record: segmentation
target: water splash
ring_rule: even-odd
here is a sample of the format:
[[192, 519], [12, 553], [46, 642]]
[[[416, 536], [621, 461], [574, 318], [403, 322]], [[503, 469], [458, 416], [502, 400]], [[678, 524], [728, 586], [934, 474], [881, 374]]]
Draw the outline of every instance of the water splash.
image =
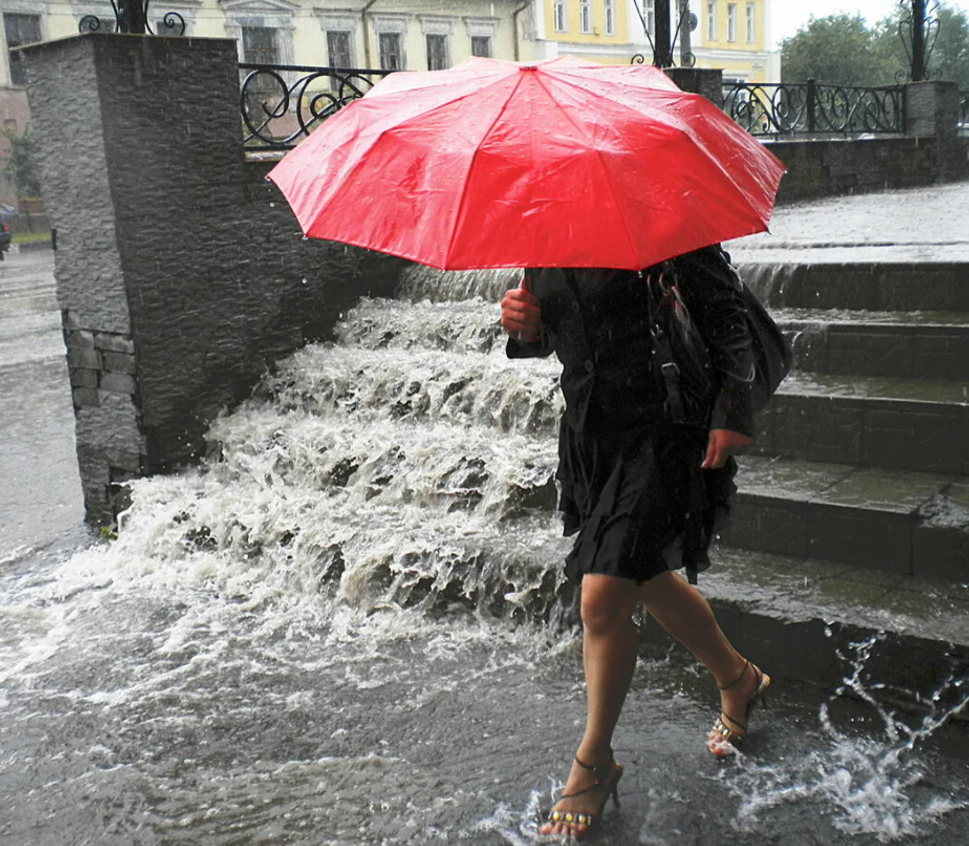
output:
[[[733, 827], [742, 832], [754, 832], [763, 826], [765, 815], [784, 806], [803, 804], [817, 807], [830, 818], [835, 829], [850, 835], [867, 835], [884, 844], [924, 836], [949, 813], [969, 807], [969, 797], [943, 794], [928, 780], [927, 759], [915, 754], [941, 727], [969, 704], [969, 690], [965, 680], [952, 673], [924, 700], [929, 710], [914, 727], [884, 705], [884, 685], [864, 682], [864, 670], [881, 638], [877, 636], [852, 645], [851, 672], [819, 709], [820, 734], [815, 748], [803, 756], [766, 763], [741, 754], [736, 756], [737, 771], [720, 775], [741, 802]], [[850, 732], [836, 727], [830, 709], [846, 697], [866, 704], [880, 726], [880, 731]]]

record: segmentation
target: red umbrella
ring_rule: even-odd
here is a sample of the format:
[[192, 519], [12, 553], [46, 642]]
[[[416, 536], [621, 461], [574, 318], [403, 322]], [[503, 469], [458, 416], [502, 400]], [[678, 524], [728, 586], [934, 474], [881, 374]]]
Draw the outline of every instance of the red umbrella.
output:
[[606, 66], [565, 57], [528, 65], [474, 57], [447, 71], [394, 73], [332, 117], [274, 167], [269, 176], [282, 191], [307, 236], [343, 242], [396, 255], [441, 269], [560, 266], [640, 269], [692, 249], [765, 230], [784, 165], [705, 98], [679, 90], [660, 70], [644, 65]]

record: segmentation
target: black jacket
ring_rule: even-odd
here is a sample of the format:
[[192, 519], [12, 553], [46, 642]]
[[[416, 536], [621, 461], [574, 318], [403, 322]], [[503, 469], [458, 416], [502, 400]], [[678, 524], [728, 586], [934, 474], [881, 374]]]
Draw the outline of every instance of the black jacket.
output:
[[[662, 394], [650, 365], [652, 346], [648, 323], [648, 306], [640, 273], [622, 270], [545, 268], [526, 271], [529, 289], [541, 305], [544, 336], [533, 344], [509, 338], [506, 351], [510, 358], [543, 357], [555, 352], [563, 365], [561, 384], [566, 402], [566, 421], [576, 431], [629, 428], [662, 411]], [[754, 362], [739, 279], [719, 245], [687, 253], [642, 273], [673, 273], [694, 321], [708, 345], [713, 365], [719, 375], [719, 391], [712, 413], [711, 428], [729, 429], [753, 437], [753, 418], [749, 382]]]

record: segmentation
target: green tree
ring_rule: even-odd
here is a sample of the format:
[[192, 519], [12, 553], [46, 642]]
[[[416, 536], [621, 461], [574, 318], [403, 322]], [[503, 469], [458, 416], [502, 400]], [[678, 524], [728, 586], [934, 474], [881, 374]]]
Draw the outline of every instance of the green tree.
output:
[[882, 53], [874, 49], [878, 34], [875, 29], [868, 29], [862, 16], [843, 13], [819, 18], [814, 17], [793, 36], [783, 40], [781, 47], [782, 78], [784, 82], [801, 83], [812, 77], [820, 83], [859, 86], [877, 85], [892, 82], [897, 67], [888, 62]]
[[3, 167], [3, 173], [11, 183], [19, 197], [38, 197], [41, 193], [41, 173], [38, 143], [28, 128], [25, 132], [20, 133], [10, 130], [4, 131], [9, 147], [8, 157]]

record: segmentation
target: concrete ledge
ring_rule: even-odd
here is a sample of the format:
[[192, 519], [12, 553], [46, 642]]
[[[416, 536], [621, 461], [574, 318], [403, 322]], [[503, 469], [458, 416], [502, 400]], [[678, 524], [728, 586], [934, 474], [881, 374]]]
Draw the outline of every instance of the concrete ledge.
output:
[[[935, 691], [948, 679], [965, 677], [969, 669], [969, 587], [917, 577], [874, 573], [861, 567], [816, 559], [798, 560], [769, 555], [721, 549], [714, 552], [714, 567], [700, 575], [700, 589], [712, 603], [722, 628], [735, 646], [775, 677], [825, 691], [839, 685], [860, 661], [864, 678], [884, 684], [879, 690], [886, 700], [898, 701], [916, 713], [925, 707], [906, 691]], [[649, 620], [641, 635], [650, 647], [669, 649], [674, 643], [660, 627]], [[953, 689], [942, 695], [956, 695]]]

